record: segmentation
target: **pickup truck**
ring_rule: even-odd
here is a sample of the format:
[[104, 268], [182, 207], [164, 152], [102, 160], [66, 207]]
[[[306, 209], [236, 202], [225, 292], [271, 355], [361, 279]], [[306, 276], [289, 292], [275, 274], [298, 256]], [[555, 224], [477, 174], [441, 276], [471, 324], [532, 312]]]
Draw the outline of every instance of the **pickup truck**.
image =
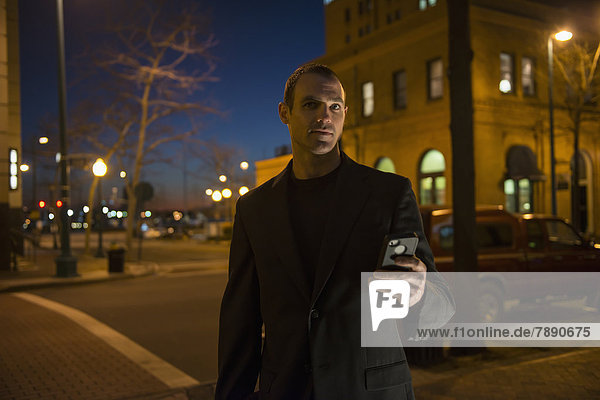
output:
[[[496, 320], [503, 311], [504, 300], [511, 298], [510, 285], [500, 279], [495, 279], [495, 272], [600, 272], [600, 246], [584, 240], [571, 225], [561, 218], [538, 214], [515, 214], [508, 212], [501, 206], [481, 206], [476, 208], [476, 235], [478, 254], [477, 258], [480, 280], [488, 280], [479, 287], [484, 293], [479, 303], [485, 302], [483, 319], [490, 322]], [[453, 259], [453, 248], [454, 236], [452, 209], [441, 209], [421, 207], [424, 230], [434, 255], [437, 269], [441, 272], [454, 272]], [[579, 291], [576, 295], [587, 296], [587, 305], [598, 308], [599, 303], [599, 287], [578, 287]], [[552, 288], [552, 295], [573, 295], [564, 291], [575, 286], [563, 281], [556, 282]], [[543, 295], [532, 290], [528, 293], [530, 298], [520, 300], [533, 300]], [[512, 282], [512, 284], [526, 285], [526, 282]], [[543, 279], [548, 276], [540, 275], [538, 279]], [[541, 285], [531, 285], [532, 289]]]

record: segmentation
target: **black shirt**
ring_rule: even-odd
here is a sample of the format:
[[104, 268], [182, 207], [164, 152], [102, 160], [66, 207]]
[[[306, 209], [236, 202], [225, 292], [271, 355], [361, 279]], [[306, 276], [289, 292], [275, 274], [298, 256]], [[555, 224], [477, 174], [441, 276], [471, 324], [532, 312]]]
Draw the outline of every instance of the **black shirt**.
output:
[[339, 170], [339, 165], [335, 170], [321, 177], [309, 179], [298, 179], [291, 172], [288, 188], [289, 209], [291, 224], [301, 260], [310, 282], [314, 282], [315, 274], [325, 226], [329, 215], [330, 208], [335, 206], [333, 202], [335, 185]]

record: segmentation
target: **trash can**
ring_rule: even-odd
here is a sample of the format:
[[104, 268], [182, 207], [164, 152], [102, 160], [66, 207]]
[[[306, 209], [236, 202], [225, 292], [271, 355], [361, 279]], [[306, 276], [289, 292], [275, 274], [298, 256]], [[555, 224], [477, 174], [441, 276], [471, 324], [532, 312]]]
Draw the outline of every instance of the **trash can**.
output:
[[125, 248], [112, 248], [107, 251], [108, 257], [108, 273], [124, 273], [125, 252]]

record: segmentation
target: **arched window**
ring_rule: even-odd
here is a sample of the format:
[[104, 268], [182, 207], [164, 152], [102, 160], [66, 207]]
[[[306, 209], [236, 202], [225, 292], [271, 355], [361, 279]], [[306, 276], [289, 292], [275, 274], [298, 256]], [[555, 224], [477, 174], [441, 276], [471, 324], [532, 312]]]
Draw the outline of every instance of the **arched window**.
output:
[[537, 162], [535, 154], [529, 147], [521, 145], [516, 145], [509, 148], [506, 158], [506, 173], [504, 183], [505, 203], [505, 207], [508, 211], [520, 213], [530, 213], [534, 212], [534, 207], [533, 190], [532, 186], [533, 182], [543, 180], [545, 175], [537, 168]]
[[[592, 232], [594, 228], [593, 225], [593, 185], [592, 172], [593, 174], [592, 163], [589, 154], [584, 151], [579, 151], [578, 158], [578, 186], [572, 182], [572, 200], [574, 200], [574, 190], [578, 190], [578, 196], [579, 208], [572, 206], [572, 220], [576, 228], [581, 232]], [[574, 158], [572, 156], [570, 166], [574, 176]]]
[[389, 157], [379, 157], [375, 164], [375, 168], [381, 171], [394, 173], [396, 172], [394, 163], [393, 162]]
[[421, 159], [418, 176], [419, 182], [419, 200], [421, 205], [431, 204], [440, 205], [446, 203], [446, 179], [444, 175], [445, 169], [445, 159], [442, 153], [437, 150], [433, 149], [426, 152]]

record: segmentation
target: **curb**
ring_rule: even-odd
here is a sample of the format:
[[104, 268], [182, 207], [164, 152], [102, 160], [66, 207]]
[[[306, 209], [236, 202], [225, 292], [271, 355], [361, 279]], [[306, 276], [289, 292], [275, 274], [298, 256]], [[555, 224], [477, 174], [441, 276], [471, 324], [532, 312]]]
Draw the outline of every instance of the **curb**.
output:
[[28, 278], [20, 280], [19, 279], [0, 281], [0, 293], [7, 292], [13, 292], [52, 287], [57, 287], [90, 284], [111, 281], [122, 280], [155, 275], [159, 269], [158, 264], [149, 261], [146, 265], [133, 265], [129, 267], [136, 272], [110, 273], [107, 272], [108, 275], [93, 276], [93, 273], [87, 273], [74, 277], [69, 277], [65, 278], [59, 277]]

